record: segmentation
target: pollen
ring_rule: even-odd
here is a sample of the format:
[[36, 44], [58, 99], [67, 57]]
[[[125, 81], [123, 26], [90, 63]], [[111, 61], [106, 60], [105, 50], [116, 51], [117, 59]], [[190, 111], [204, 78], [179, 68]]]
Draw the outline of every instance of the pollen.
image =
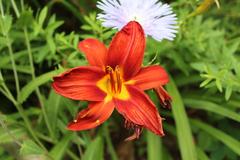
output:
[[96, 123], [99, 124], [100, 122], [100, 120], [96, 120]]

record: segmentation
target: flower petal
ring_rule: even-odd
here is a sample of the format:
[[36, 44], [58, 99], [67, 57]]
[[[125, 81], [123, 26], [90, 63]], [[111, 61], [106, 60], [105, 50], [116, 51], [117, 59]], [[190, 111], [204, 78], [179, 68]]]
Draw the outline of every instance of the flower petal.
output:
[[109, 65], [113, 68], [115, 68], [118, 64], [123, 70], [124, 74], [124, 78], [127, 79], [134, 75], [139, 71], [142, 64], [145, 46], [145, 39], [144, 32], [140, 24], [134, 21], [131, 21], [119, 32], [116, 34], [111, 43], [109, 49], [107, 60], [107, 65]]
[[104, 102], [93, 102], [89, 104], [88, 108], [79, 112], [77, 119], [72, 122], [68, 125], [68, 129], [71, 130], [77, 131], [81, 130], [85, 130], [93, 128], [100, 125], [101, 124], [109, 118], [112, 113], [114, 109], [114, 105], [112, 101], [110, 101], [106, 103]]
[[54, 81], [52, 85], [56, 92], [61, 95], [75, 100], [81, 100], [98, 101], [102, 101], [106, 95], [104, 92], [99, 89], [96, 85], [97, 81], [101, 79], [105, 74], [102, 69], [98, 67], [92, 66], [85, 67], [87, 66], [83, 67], [77, 67], [70, 70], [60, 75], [61, 76], [54, 77]]
[[103, 43], [98, 40], [89, 38], [84, 40], [79, 43], [78, 48], [85, 54], [87, 59], [88, 59], [89, 64], [93, 66], [101, 66], [99, 67], [105, 66], [107, 53], [107, 49]]
[[171, 107], [171, 103], [172, 99], [171, 97], [167, 92], [162, 86], [161, 86], [154, 88], [154, 90], [156, 93], [159, 99], [162, 106], [168, 109], [172, 108]]
[[144, 92], [132, 86], [127, 86], [128, 90], [131, 96], [132, 97], [128, 100], [123, 100], [115, 99], [115, 103], [117, 111], [120, 113], [125, 117], [125, 119], [129, 120], [135, 124], [141, 126], [142, 126], [148, 129], [154, 133], [158, 135], [163, 136], [164, 135], [162, 125], [162, 119], [160, 116], [156, 107]]
[[155, 65], [153, 66], [145, 67], [141, 69], [137, 75], [130, 80], [132, 81], [133, 79], [134, 85], [135, 85], [139, 87], [143, 90], [146, 90], [151, 89], [157, 87], [161, 85], [166, 85], [164, 84], [168, 83], [169, 79], [167, 72], [162, 67]]

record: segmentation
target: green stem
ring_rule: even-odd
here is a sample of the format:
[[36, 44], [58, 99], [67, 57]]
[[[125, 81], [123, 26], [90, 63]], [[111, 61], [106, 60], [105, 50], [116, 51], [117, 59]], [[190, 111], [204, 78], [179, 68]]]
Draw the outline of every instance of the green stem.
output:
[[26, 126], [29, 132], [35, 141], [46, 151], [47, 151], [43, 144], [41, 142], [37, 137], [33, 129], [32, 128], [32, 127], [29, 120], [25, 114], [24, 111], [23, 107], [19, 104], [15, 104], [16, 107], [18, 111], [23, 119]]
[[104, 123], [103, 126], [104, 132], [104, 136], [106, 140], [106, 142], [108, 146], [108, 147], [111, 157], [112, 160], [118, 160], [118, 158], [113, 146], [112, 142], [111, 141], [108, 127], [107, 123]]
[[[31, 124], [28, 118], [25, 114], [23, 107], [22, 108], [21, 104], [17, 103], [17, 101], [13, 98], [13, 103], [21, 116], [22, 117], [25, 124], [29, 132], [35, 141], [46, 151], [47, 151], [43, 144], [41, 142], [37, 137], [33, 129], [32, 128]], [[12, 62], [12, 66], [14, 74], [15, 82], [16, 84], [17, 96], [19, 96], [20, 90], [19, 81], [16, 68], [15, 59], [14, 59], [12, 47], [8, 34], [6, 34], [6, 39], [9, 52], [11, 61]], [[16, 8], [14, 9], [15, 11], [17, 16], [19, 16], [19, 10], [18, 12], [16, 5], [14, 1], [14, 0], [11, 1], [14, 7], [15, 6]], [[3, 12], [2, 7], [2, 1], [0, 0], [0, 7], [2, 12]], [[8, 89], [7, 90], [8, 94], [12, 96], [10, 97], [14, 97], [12, 95]], [[5, 91], [7, 87], [5, 85]], [[2, 16], [4, 16], [3, 13]]]
[[16, 88], [17, 94], [18, 96], [20, 92], [20, 90], [19, 80], [17, 72], [16, 65], [13, 54], [13, 52], [10, 40], [8, 35], [7, 33], [6, 37], [8, 49], [12, 65], [14, 76]]
[[4, 17], [4, 11], [2, 3], [2, 0], [0, 0], [0, 8], [2, 17]]
[[[32, 54], [30, 41], [29, 39], [28, 32], [26, 27], [24, 27], [25, 42], [27, 47], [29, 59], [30, 65], [31, 70], [32, 80], [35, 80], [36, 76], [35, 75], [35, 71], [33, 62], [33, 58]], [[54, 134], [49, 122], [45, 107], [43, 102], [39, 88], [37, 86], [36, 90], [36, 94], [39, 100], [42, 111], [44, 118], [46, 124], [50, 134], [52, 138], [54, 138]]]
[[18, 9], [14, 0], [11, 0], [12, 5], [15, 13], [17, 17], [20, 17], [20, 14]]
[[75, 5], [73, 5], [67, 1], [63, 0], [54, 0], [50, 2], [49, 1], [48, 7], [51, 8], [55, 3], [59, 3], [63, 5], [65, 7], [71, 12], [72, 12], [72, 13], [79, 21], [84, 22], [84, 20], [81, 14], [80, 15], [80, 11], [73, 6]]
[[5, 131], [13, 140], [19, 147], [21, 146], [21, 142], [19, 141], [18, 140], [10, 131], [2, 118], [2, 115], [0, 115], [0, 123], [2, 127]]

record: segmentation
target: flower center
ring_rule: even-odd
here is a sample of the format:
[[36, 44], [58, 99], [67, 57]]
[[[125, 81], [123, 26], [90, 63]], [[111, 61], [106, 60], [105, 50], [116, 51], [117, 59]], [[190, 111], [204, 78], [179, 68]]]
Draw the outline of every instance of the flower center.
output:
[[109, 80], [111, 88], [112, 93], [117, 94], [121, 92], [122, 88], [122, 80], [120, 71], [119, 66], [116, 66], [114, 71], [112, 68], [113, 67], [107, 66], [105, 70], [106, 70], [106, 72], [109, 76]]
[[126, 87], [124, 83], [125, 83], [122, 77], [122, 73], [120, 68], [121, 67], [117, 66], [113, 69], [112, 67], [108, 66], [106, 66], [105, 71], [106, 75], [101, 79], [97, 82], [97, 85], [101, 90], [107, 94], [105, 101], [108, 101], [112, 99], [113, 97], [118, 99], [125, 100], [129, 99], [130, 97], [130, 96]]

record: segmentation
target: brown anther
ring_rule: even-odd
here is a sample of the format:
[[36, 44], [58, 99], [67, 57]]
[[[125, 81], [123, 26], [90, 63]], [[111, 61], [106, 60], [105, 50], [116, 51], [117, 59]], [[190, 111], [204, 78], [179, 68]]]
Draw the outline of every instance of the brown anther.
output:
[[154, 88], [155, 93], [156, 92], [161, 104], [164, 108], [170, 109], [171, 107], [171, 102], [172, 100], [170, 96], [165, 89], [161, 86], [160, 87]]
[[125, 125], [124, 125], [126, 129], [133, 129], [134, 133], [132, 135], [125, 139], [125, 141], [129, 141], [134, 140], [139, 138], [143, 130], [142, 126], [135, 124], [132, 122], [126, 119], [125, 121]]

